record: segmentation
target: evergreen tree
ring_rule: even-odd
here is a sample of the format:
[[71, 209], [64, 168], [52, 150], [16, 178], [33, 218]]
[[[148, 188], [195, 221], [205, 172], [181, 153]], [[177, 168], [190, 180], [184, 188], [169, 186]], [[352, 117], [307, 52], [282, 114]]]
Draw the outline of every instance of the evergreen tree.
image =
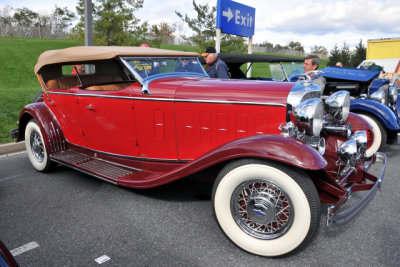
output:
[[363, 45], [362, 40], [361, 38], [360, 41], [356, 47], [354, 52], [351, 58], [350, 66], [353, 67], [357, 67], [362, 61], [366, 59], [366, 47]]
[[350, 67], [351, 53], [349, 47], [346, 43], [344, 43], [342, 48], [340, 52], [340, 60], [345, 67]]
[[328, 66], [335, 66], [336, 62], [342, 61], [341, 60], [341, 53], [337, 45], [335, 44], [334, 48], [330, 51], [329, 59], [328, 64]]

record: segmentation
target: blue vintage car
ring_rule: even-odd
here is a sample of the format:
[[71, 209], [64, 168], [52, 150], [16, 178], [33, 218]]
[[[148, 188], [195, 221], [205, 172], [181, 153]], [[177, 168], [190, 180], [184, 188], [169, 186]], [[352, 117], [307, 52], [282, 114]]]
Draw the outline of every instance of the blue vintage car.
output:
[[324, 95], [329, 95], [339, 90], [348, 90], [353, 98], [351, 101], [351, 111], [364, 117], [373, 127], [374, 140], [369, 149], [369, 155], [380, 149], [387, 143], [394, 143], [399, 144], [400, 138], [400, 99], [398, 99], [398, 85], [399, 76], [396, 76], [391, 79], [379, 78], [381, 70], [369, 69], [346, 68], [336, 67], [327, 67], [321, 70], [321, 74], [326, 80], [326, 85], [324, 91]]
[[[350, 111], [358, 114], [365, 118], [373, 127], [370, 133], [368, 147], [366, 155], [371, 157], [374, 152], [379, 150], [387, 143], [400, 143], [400, 98], [398, 101], [398, 91], [395, 84], [400, 82], [400, 77], [396, 77], [392, 79], [379, 79], [380, 69], [376, 70], [368, 70], [351, 68], [327, 67], [322, 69], [320, 74], [325, 78], [325, 86], [322, 91], [322, 95], [326, 97], [339, 90], [346, 90], [350, 92], [352, 98], [351, 102]], [[220, 54], [219, 56], [223, 61], [227, 63], [232, 78], [239, 79], [256, 79], [280, 81], [289, 81], [294, 82], [305, 77], [302, 65], [303, 59], [288, 57], [248, 54]], [[251, 66], [255, 66], [259, 64], [258, 73], [253, 73], [251, 78], [247, 78], [247, 73]], [[266, 70], [260, 73], [260, 67]]]

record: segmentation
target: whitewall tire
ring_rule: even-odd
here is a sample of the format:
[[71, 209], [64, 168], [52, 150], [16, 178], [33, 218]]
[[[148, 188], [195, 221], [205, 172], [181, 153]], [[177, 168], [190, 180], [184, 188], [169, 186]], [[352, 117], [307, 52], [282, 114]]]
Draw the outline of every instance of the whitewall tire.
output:
[[220, 173], [214, 184], [212, 199], [216, 218], [223, 232], [238, 246], [251, 253], [262, 256], [280, 256], [294, 251], [304, 246], [311, 240], [318, 228], [320, 219], [320, 203], [318, 193], [311, 179], [303, 172], [291, 167], [273, 162], [254, 159], [242, 159], [230, 163]]
[[366, 150], [366, 157], [370, 157], [376, 152], [382, 149], [386, 143], [387, 139], [387, 134], [386, 130], [378, 120], [371, 116], [366, 114], [357, 114], [359, 115], [370, 123], [372, 127], [373, 139], [372, 145]]
[[35, 120], [31, 119], [28, 123], [25, 129], [25, 142], [27, 154], [30, 161], [33, 167], [37, 170], [43, 172], [51, 171], [49, 170], [56, 164], [50, 161], [47, 153], [45, 143], [40, 129]]

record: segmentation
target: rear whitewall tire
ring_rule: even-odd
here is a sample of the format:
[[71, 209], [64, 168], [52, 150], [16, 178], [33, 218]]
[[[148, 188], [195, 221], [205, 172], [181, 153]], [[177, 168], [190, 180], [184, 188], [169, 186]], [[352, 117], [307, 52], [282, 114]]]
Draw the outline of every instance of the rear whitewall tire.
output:
[[29, 159], [33, 167], [38, 171], [45, 172], [50, 171], [54, 167], [55, 163], [50, 161], [46, 149], [46, 147], [43, 136], [40, 129], [35, 120], [31, 119], [28, 123], [25, 129], [25, 141], [26, 151]]
[[[320, 203], [317, 190], [309, 177], [303, 173], [293, 168], [271, 162], [266, 162], [262, 160], [246, 159], [233, 162], [225, 167], [221, 172], [214, 185], [213, 192], [213, 202], [215, 215], [220, 226], [229, 239], [231, 239], [236, 245], [249, 252], [257, 255], [270, 257], [279, 256], [290, 253], [304, 246], [311, 240], [318, 228], [320, 219]], [[263, 180], [282, 190], [288, 198], [293, 209], [291, 221], [286, 225], [287, 229], [283, 229], [281, 234], [262, 237], [263, 233], [252, 234], [237, 222], [244, 218], [238, 218], [232, 210], [232, 205], [236, 201], [233, 196], [240, 186], [249, 182], [250, 184], [253, 180], [258, 181]], [[255, 227], [255, 232], [259, 231]], [[256, 235], [261, 234], [261, 238]]]

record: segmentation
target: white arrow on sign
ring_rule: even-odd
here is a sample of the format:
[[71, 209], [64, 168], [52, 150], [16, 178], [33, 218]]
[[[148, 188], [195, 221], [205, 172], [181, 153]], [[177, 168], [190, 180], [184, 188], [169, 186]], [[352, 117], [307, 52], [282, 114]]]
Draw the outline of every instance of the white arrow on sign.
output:
[[228, 22], [233, 18], [233, 14], [230, 8], [228, 8], [228, 11], [224, 11], [223, 10], [222, 15], [228, 18]]

